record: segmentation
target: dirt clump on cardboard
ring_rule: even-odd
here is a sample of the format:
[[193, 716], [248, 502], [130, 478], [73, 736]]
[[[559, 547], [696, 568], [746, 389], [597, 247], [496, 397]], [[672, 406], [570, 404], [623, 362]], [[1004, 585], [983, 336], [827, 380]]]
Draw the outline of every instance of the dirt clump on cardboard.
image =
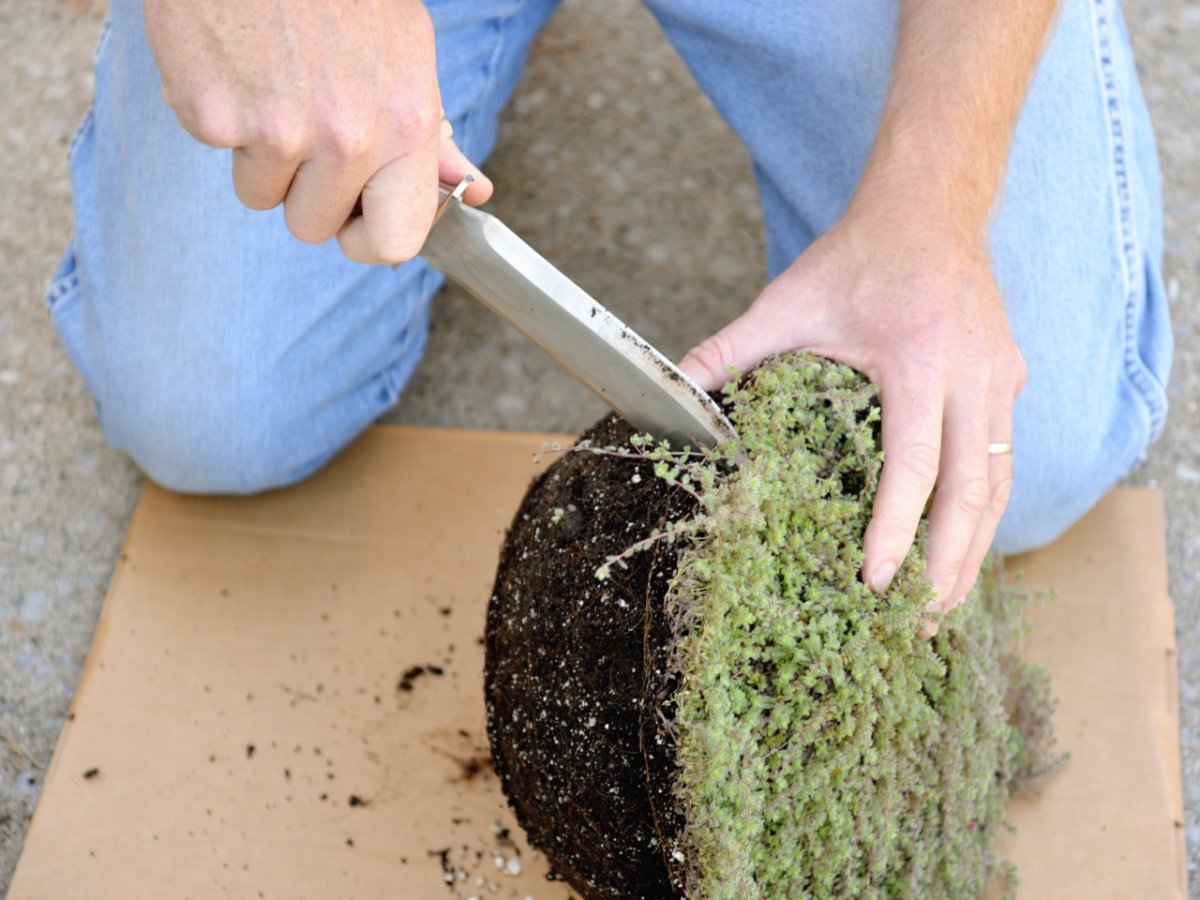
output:
[[972, 601], [946, 618], [934, 640], [917, 636], [931, 594], [919, 549], [911, 553], [887, 592], [876, 596], [860, 580], [861, 546], [881, 468], [879, 409], [872, 386], [849, 368], [799, 354], [773, 360], [727, 391], [726, 402], [739, 438], [716, 450], [688, 454], [653, 444], [611, 416], [585, 434], [586, 450], [567, 452], [531, 487], [507, 537], [488, 614], [486, 690], [491, 748], [504, 790], [531, 841], [584, 897], [973, 896], [1003, 865], [991, 850], [1008, 796], [1057, 763], [1049, 724], [1052, 706], [1045, 678], [1012, 652], [1022, 624], [1016, 592], [988, 576]]

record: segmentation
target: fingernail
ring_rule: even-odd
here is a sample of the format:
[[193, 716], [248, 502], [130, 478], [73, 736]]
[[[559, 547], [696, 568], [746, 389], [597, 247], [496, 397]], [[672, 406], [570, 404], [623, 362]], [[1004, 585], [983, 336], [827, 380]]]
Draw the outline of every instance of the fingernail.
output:
[[878, 566], [870, 578], [869, 585], [874, 592], [881, 593], [887, 590], [897, 570], [895, 563], [889, 561]]
[[955, 586], [952, 580], [949, 585], [943, 588], [935, 587], [935, 599], [929, 608], [941, 614], [947, 614], [956, 604], [955, 599], [950, 596], [950, 591]]

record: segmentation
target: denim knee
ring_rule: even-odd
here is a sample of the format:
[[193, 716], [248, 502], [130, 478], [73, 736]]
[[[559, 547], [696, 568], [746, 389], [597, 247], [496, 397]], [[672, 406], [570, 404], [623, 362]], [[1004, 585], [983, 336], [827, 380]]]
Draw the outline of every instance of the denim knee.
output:
[[[113, 445], [129, 454], [152, 479], [166, 488], [185, 493], [247, 494], [289, 485], [315, 472], [396, 402], [423, 355], [428, 331], [429, 300], [442, 278], [424, 265], [408, 276], [421, 290], [397, 297], [389, 290], [364, 290], [344, 296], [303, 333], [283, 324], [284, 314], [275, 317], [279, 325], [265, 341], [263, 327], [245, 331], [196, 328], [182, 336], [161, 328], [116, 330], [106, 346], [93, 341], [77, 356], [92, 392], [101, 429]], [[364, 307], [384, 306], [391, 314], [383, 319], [361, 315]]]
[[[1033, 410], [1019, 411], [1014, 422], [1014, 476], [1012, 496], [993, 543], [993, 549], [1006, 556], [1044, 547], [1062, 535], [1138, 465], [1157, 434], [1153, 410], [1131, 385], [1127, 385], [1111, 392], [1116, 400], [1106, 407], [1086, 400], [1082, 403], [1096, 414], [1075, 419], [1056, 418]], [[1039, 406], [1047, 406], [1056, 401], [1043, 399]]]
[[1089, 484], [1080, 484], [1072, 491], [1077, 502], [1067, 505], [1049, 499], [1044, 493], [1033, 490], [1021, 491], [1014, 490], [1011, 500], [994, 538], [992, 550], [1006, 556], [1027, 552], [1050, 544], [1069, 529], [1099, 498], [1103, 492], [1097, 493]]
[[153, 378], [138, 377], [137, 368], [122, 367], [119, 379], [104, 378], [94, 397], [100, 424], [109, 442], [129, 455], [152, 480], [171, 491], [199, 494], [249, 494], [297, 482], [320, 466], [333, 452], [315, 446], [313, 430], [304, 428], [300, 410], [281, 407], [269, 384], [248, 379], [218, 388], [182, 366], [172, 370], [155, 372]]

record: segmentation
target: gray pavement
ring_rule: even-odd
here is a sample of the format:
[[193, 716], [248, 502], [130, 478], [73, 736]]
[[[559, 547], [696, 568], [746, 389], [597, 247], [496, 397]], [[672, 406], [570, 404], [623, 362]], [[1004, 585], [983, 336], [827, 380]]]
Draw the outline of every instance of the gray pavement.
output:
[[[131, 463], [106, 446], [96, 427], [88, 397], [57, 341], [40, 299], [72, 223], [64, 149], [90, 98], [90, 60], [104, 5], [89, 0], [0, 0], [0, 401], [0, 895], [7, 884], [88, 647], [92, 630], [141, 480]], [[567, 1], [539, 42], [488, 169], [502, 189], [493, 210], [669, 355], [677, 356], [746, 306], [762, 282], [760, 220], [746, 157], [635, 0]], [[1160, 141], [1167, 196], [1167, 276], [1178, 338], [1168, 429], [1133, 482], [1159, 484], [1167, 494], [1171, 589], [1178, 622], [1186, 817], [1193, 898], [1200, 896], [1200, 666], [1200, 452], [1200, 156], [1200, 130], [1193, 111], [1200, 92], [1200, 6], [1189, 0], [1129, 0], [1127, 11]], [[459, 292], [449, 290], [439, 299], [428, 358], [390, 421], [483, 428], [577, 430], [601, 413], [597, 403], [520, 337]]]

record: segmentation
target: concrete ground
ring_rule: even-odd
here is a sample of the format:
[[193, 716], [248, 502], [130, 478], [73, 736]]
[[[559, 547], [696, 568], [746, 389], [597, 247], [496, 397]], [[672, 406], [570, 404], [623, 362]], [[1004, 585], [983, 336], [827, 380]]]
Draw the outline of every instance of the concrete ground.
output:
[[[133, 465], [104, 444], [87, 396], [57, 340], [40, 299], [72, 225], [64, 149], [90, 98], [90, 59], [104, 9], [90, 0], [0, 0], [0, 354], [0, 894], [4, 893], [90, 641], [91, 634], [141, 481]], [[635, 0], [568, 1], [541, 38], [488, 170], [502, 188], [493, 210], [636, 329], [675, 357], [744, 308], [762, 284], [760, 218], [745, 155]], [[1167, 277], [1179, 342], [1167, 431], [1133, 481], [1161, 485], [1167, 494], [1171, 589], [1177, 608], [1186, 818], [1193, 897], [1200, 897], [1200, 649], [1200, 453], [1200, 133], [1193, 115], [1200, 88], [1200, 6], [1189, 0], [1127, 0], [1127, 11], [1159, 136], [1167, 198]], [[506, 326], [455, 290], [440, 298], [427, 362], [389, 421], [483, 428], [577, 430], [601, 412], [597, 402]]]

